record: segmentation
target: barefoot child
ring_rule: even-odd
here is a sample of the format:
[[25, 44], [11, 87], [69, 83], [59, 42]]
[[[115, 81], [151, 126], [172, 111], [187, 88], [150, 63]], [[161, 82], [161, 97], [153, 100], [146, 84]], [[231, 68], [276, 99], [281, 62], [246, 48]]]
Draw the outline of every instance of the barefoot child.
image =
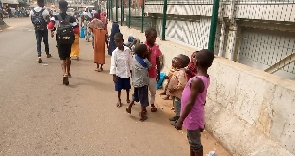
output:
[[196, 53], [195, 64], [198, 72], [197, 75], [189, 80], [182, 94], [181, 105], [181, 115], [176, 125], [176, 129], [181, 130], [183, 125], [187, 130], [187, 136], [190, 146], [190, 156], [203, 156], [203, 147], [201, 143], [201, 136], [200, 132], [202, 132], [204, 128], [204, 106], [206, 99], [207, 91], [208, 85], [209, 87], [210, 80], [209, 76], [207, 72], [208, 68], [211, 66], [214, 59], [214, 53], [206, 49], [204, 49]]
[[113, 80], [115, 84], [115, 89], [118, 93], [118, 101], [117, 106], [118, 108], [122, 106], [121, 99], [121, 90], [126, 90], [127, 96], [127, 103], [130, 103], [129, 94], [129, 92], [131, 88], [130, 81], [132, 65], [132, 58], [131, 53], [129, 48], [123, 45], [124, 43], [123, 35], [120, 33], [116, 33], [114, 36], [115, 43], [117, 47], [112, 53], [111, 61], [110, 72], [113, 76]]
[[171, 122], [172, 120], [174, 125], [180, 116], [181, 102], [181, 97], [183, 90], [186, 85], [187, 81], [187, 77], [185, 69], [186, 65], [187, 67], [191, 59], [188, 56], [181, 54], [177, 56], [175, 63], [176, 70], [170, 80], [169, 84], [167, 88], [167, 91], [169, 95], [174, 96], [174, 102], [173, 100], [175, 111], [175, 116], [169, 119]]
[[142, 44], [139, 44], [135, 49], [135, 55], [133, 60], [132, 75], [133, 73], [132, 79], [132, 83], [134, 87], [134, 91], [133, 98], [130, 104], [126, 109], [126, 110], [130, 115], [131, 113], [131, 109], [135, 101], [140, 102], [141, 106], [141, 112], [139, 113], [140, 119], [140, 121], [143, 121], [147, 119], [146, 112], [147, 112], [146, 108], [149, 104], [148, 97], [148, 90], [149, 80], [148, 69], [153, 65], [148, 61], [147, 57], [148, 59], [152, 53], [148, 53], [146, 45]]
[[162, 53], [160, 49], [159, 50], [159, 45], [156, 44], [157, 32], [154, 28], [149, 28], [145, 30], [146, 41], [143, 43], [146, 45], [149, 52], [151, 56], [150, 55], [149, 61], [151, 62], [152, 66], [149, 70], [149, 79], [150, 77], [149, 84], [149, 88], [151, 96], [151, 101], [150, 99], [151, 107], [151, 112], [156, 112], [157, 110], [157, 108], [155, 106], [155, 98], [157, 87], [157, 81], [159, 80], [160, 74], [160, 58], [162, 55]]

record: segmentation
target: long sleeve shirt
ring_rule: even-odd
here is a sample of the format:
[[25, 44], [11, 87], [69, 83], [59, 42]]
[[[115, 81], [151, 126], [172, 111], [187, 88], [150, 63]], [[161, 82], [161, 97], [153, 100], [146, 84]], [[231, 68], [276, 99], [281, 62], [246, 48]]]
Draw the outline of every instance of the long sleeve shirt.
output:
[[117, 48], [112, 52], [111, 63], [110, 70], [110, 74], [116, 75], [121, 78], [130, 78], [131, 76], [130, 70], [132, 70], [132, 57], [130, 49], [128, 47], [124, 46], [124, 50], [122, 51]]
[[147, 60], [149, 59], [143, 59], [143, 61], [147, 64], [147, 68], [143, 67], [135, 58], [135, 56], [133, 60], [132, 73], [132, 83], [133, 87], [138, 88], [149, 84], [149, 77], [148, 68], [149, 70], [152, 66], [152, 64]]
[[[186, 73], [184, 69], [179, 69], [181, 70], [176, 70], [170, 80], [167, 88], [168, 94], [172, 96], [176, 96], [176, 97], [181, 99], [182, 93], [187, 83], [187, 77]], [[175, 90], [171, 92], [170, 91], [170, 90]]]

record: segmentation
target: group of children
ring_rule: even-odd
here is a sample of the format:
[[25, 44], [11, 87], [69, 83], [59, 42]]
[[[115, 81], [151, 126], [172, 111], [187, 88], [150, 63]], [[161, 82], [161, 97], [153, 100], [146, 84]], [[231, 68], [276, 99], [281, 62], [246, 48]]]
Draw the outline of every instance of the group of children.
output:
[[[181, 54], [175, 57], [172, 61], [172, 68], [169, 75], [167, 76], [168, 82], [162, 95], [172, 96], [176, 115], [169, 119], [177, 130], [181, 130], [183, 125], [187, 130], [187, 135], [190, 145], [190, 156], [203, 156], [203, 148], [200, 137], [205, 126], [204, 117], [204, 108], [206, 101], [207, 88], [209, 87], [210, 79], [207, 70], [212, 65], [214, 58], [214, 53], [206, 49], [198, 51], [194, 52], [190, 59], [188, 56]], [[157, 34], [156, 30], [152, 28], [148, 28], [145, 32], [146, 40], [144, 43], [136, 45], [134, 49], [134, 55], [132, 58], [131, 48], [124, 45], [123, 35], [121, 33], [117, 33], [114, 38], [117, 47], [112, 53], [110, 74], [113, 75], [113, 80], [115, 84], [115, 89], [118, 93], [118, 98], [117, 107], [122, 107], [121, 94], [121, 90], [126, 90], [128, 107], [126, 108], [126, 112], [130, 114], [133, 106], [135, 102], [139, 102], [141, 106], [141, 110], [139, 114], [140, 121], [145, 121], [147, 118], [147, 108], [150, 104], [152, 113], [158, 111], [155, 105], [156, 85], [160, 75], [160, 58], [162, 55], [161, 51], [156, 43]], [[131, 101], [129, 95], [131, 87], [130, 82], [131, 77], [134, 90]], [[151, 95], [151, 99], [149, 103], [148, 91]]]

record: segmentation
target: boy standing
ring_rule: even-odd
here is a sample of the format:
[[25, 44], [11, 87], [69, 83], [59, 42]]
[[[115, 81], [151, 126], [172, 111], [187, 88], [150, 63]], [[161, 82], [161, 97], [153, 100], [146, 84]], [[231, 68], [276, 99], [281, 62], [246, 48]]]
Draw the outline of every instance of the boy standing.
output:
[[38, 62], [41, 63], [42, 63], [41, 52], [41, 42], [43, 38], [43, 40], [45, 47], [45, 51], [47, 55], [47, 59], [51, 57], [51, 54], [49, 52], [48, 33], [47, 24], [50, 20], [49, 15], [49, 11], [48, 13], [47, 9], [44, 9], [44, 0], [37, 0], [37, 4], [39, 5], [30, 11], [31, 20], [34, 26], [37, 43]]
[[132, 57], [130, 49], [128, 47], [124, 46], [124, 43], [123, 34], [117, 32], [114, 36], [115, 43], [117, 47], [112, 53], [111, 62], [110, 72], [113, 76], [113, 80], [115, 84], [115, 89], [118, 93], [118, 101], [117, 106], [118, 108], [122, 106], [121, 97], [121, 90], [126, 90], [127, 96], [127, 103], [130, 103], [129, 94], [129, 92], [131, 88], [130, 81], [132, 65]]
[[[61, 12], [61, 13], [52, 17], [50, 22], [48, 25], [48, 29], [52, 30], [51, 35], [51, 37], [54, 37], [54, 31], [57, 30], [56, 38], [58, 47], [58, 52], [61, 62], [61, 64], [63, 72], [63, 84], [68, 85], [69, 85], [69, 81], [68, 78], [71, 77], [70, 70], [71, 61], [70, 59], [71, 47], [74, 42], [75, 38], [74, 34], [79, 34], [79, 27], [77, 23], [75, 18], [71, 16], [66, 14], [67, 9], [69, 4], [65, 1], [60, 1], [59, 4], [59, 8]], [[57, 25], [57, 28], [54, 26]]]
[[127, 113], [131, 114], [131, 109], [134, 103], [134, 101], [139, 102], [140, 102], [141, 106], [141, 112], [139, 113], [140, 119], [140, 121], [143, 121], [147, 119], [147, 115], [146, 114], [147, 112], [146, 107], [149, 106], [148, 95], [148, 91], [149, 79], [148, 70], [153, 65], [149, 62], [147, 58], [149, 58], [151, 53], [148, 53], [147, 46], [143, 44], [139, 44], [135, 49], [135, 55], [133, 60], [132, 75], [133, 73], [132, 79], [132, 83], [134, 87], [134, 91], [133, 98], [130, 104], [126, 109]]
[[157, 110], [157, 108], [155, 106], [155, 98], [157, 87], [157, 81], [159, 80], [160, 72], [160, 58], [162, 55], [162, 53], [160, 49], [159, 50], [159, 45], [156, 44], [157, 32], [154, 28], [149, 28], [145, 30], [146, 41], [143, 43], [147, 46], [148, 52], [149, 50], [150, 56], [149, 61], [151, 62], [152, 66], [149, 70], [149, 88], [151, 95], [151, 101], [150, 99], [151, 107], [151, 112], [156, 112]]

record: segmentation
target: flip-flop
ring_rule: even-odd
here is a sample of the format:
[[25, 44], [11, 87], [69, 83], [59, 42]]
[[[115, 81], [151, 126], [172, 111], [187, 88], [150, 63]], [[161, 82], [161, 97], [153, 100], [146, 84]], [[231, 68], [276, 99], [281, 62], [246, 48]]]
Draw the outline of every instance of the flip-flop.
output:
[[64, 76], [63, 77], [63, 84], [68, 85], [69, 85], [69, 83], [68, 76], [66, 75]]
[[128, 108], [127, 106], [126, 111], [127, 113], [131, 114], [131, 108]]
[[117, 103], [117, 107], [119, 108], [123, 106], [122, 105], [121, 101]]
[[146, 116], [144, 116], [140, 118], [139, 121], [143, 122], [144, 121], [148, 119], [148, 117]]

